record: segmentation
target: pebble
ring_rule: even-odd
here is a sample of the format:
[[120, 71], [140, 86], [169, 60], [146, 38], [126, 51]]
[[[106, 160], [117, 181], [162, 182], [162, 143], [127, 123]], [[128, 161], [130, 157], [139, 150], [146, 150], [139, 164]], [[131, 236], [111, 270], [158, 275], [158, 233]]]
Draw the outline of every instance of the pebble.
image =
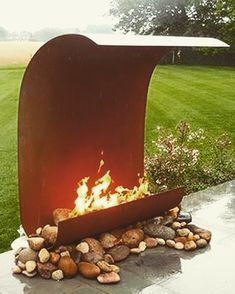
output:
[[176, 243], [174, 242], [176, 241], [170, 240], [166, 240], [166, 245], [169, 247], [174, 248]]
[[170, 226], [172, 225], [174, 221], [174, 217], [170, 215], [165, 215], [167, 216], [164, 216], [162, 220], [160, 222], [161, 225]]
[[109, 284], [118, 283], [120, 280], [120, 276], [115, 272], [109, 272], [111, 273], [100, 274], [97, 278], [98, 282], [102, 284]]
[[38, 262], [37, 265], [37, 269], [40, 276], [45, 279], [50, 279], [53, 271], [54, 271], [58, 268], [56, 266], [49, 262], [43, 263]]
[[20, 267], [16, 265], [16, 267], [15, 265], [12, 269], [12, 272], [15, 274], [19, 274], [23, 271], [22, 270]]
[[187, 237], [189, 241], [193, 241], [192, 240], [194, 241], [194, 234], [191, 232], [190, 232]]
[[104, 272], [113, 272], [111, 271], [118, 273], [119, 273], [120, 269], [119, 267], [115, 265], [111, 265], [104, 261], [99, 261], [97, 264], [98, 267]]
[[181, 223], [179, 222], [173, 222], [172, 227], [171, 225], [172, 229], [176, 230], [181, 228]]
[[75, 263], [78, 264], [81, 260], [82, 253], [78, 251], [74, 250], [76, 251], [71, 252], [71, 256]]
[[112, 229], [111, 234], [117, 238], [120, 238], [127, 230], [127, 228], [118, 228], [113, 230]]
[[24, 249], [26, 248], [24, 247], [19, 247], [16, 251], [14, 255], [17, 256], [18, 256], [20, 252]]
[[194, 237], [194, 241], [196, 241], [200, 239], [200, 236], [197, 234], [195, 234]]
[[35, 277], [37, 275], [37, 271], [36, 271], [29, 273], [25, 270], [21, 272], [23, 273], [22, 274], [30, 278]]
[[165, 240], [172, 239], [174, 239], [175, 235], [175, 231], [172, 228], [165, 226], [152, 223], [145, 225], [144, 228], [144, 232], [150, 236], [152, 237], [156, 237], [161, 238]]
[[184, 249], [184, 244], [180, 242], [176, 242], [175, 245], [175, 247], [174, 248], [178, 250], [180, 250]]
[[63, 279], [64, 277], [63, 271], [59, 269], [60, 270], [56, 270], [52, 273], [51, 278], [56, 281], [59, 281]]
[[198, 248], [205, 248], [208, 244], [206, 240], [204, 239], [200, 239], [196, 241], [196, 244]]
[[89, 253], [82, 254], [81, 258], [82, 260], [83, 261], [96, 264], [98, 261], [103, 260], [103, 255], [101, 255], [95, 252], [87, 252]]
[[24, 269], [25, 271], [26, 267], [25, 263], [24, 263], [19, 260], [17, 263], [17, 266], [21, 268], [23, 271]]
[[158, 242], [156, 238], [148, 237], [144, 239], [144, 241], [146, 244], [147, 248], [153, 248], [157, 246], [158, 244]]
[[138, 248], [142, 251], [141, 252], [145, 251], [147, 247], [146, 243], [143, 241], [142, 240], [139, 244]]
[[105, 261], [110, 264], [114, 264], [115, 261], [114, 261], [113, 257], [109, 254], [105, 254], [104, 257], [104, 261]]
[[168, 215], [172, 216], [174, 220], [175, 219], [177, 218], [180, 211], [179, 207], [176, 207], [172, 208], [172, 209], [168, 211]]
[[187, 251], [191, 251], [196, 249], [197, 247], [196, 243], [193, 241], [187, 241], [184, 245], [184, 249]]
[[156, 238], [158, 245], [163, 246], [166, 244], [165, 240], [161, 238]]
[[31, 260], [32, 261], [27, 261], [25, 265], [27, 272], [30, 273], [34, 271], [36, 269], [37, 265], [35, 261]]
[[55, 225], [58, 226], [58, 223], [61, 221], [68, 219], [70, 216], [71, 210], [66, 208], [58, 208], [53, 211], [53, 216]]
[[33, 250], [38, 251], [43, 248], [45, 240], [44, 238], [40, 237], [31, 237], [33, 238], [28, 238], [27, 240], [30, 248]]
[[46, 248], [42, 248], [39, 252], [38, 257], [39, 257], [39, 261], [42, 263], [46, 263], [50, 258], [50, 254]]
[[82, 276], [89, 279], [93, 279], [99, 276], [100, 272], [101, 272], [99, 267], [94, 264], [89, 263], [85, 262], [80, 262], [78, 265], [78, 269]]
[[180, 211], [176, 220], [179, 222], [183, 222], [190, 223], [192, 221], [192, 217], [190, 213], [188, 212], [186, 212]]
[[39, 237], [40, 236], [42, 231], [42, 227], [40, 227], [36, 229], [36, 233]]
[[184, 244], [188, 241], [187, 237], [178, 237], [174, 238], [175, 243], [176, 242], [179, 242]]
[[61, 257], [58, 264], [58, 268], [63, 271], [64, 275], [66, 278], [70, 278], [74, 277], [77, 273], [77, 266], [73, 259], [72, 258], [67, 256], [62, 256], [64, 257]]
[[103, 233], [105, 234], [101, 234], [100, 239], [99, 237], [100, 242], [102, 245], [104, 249], [109, 249], [115, 246], [115, 242], [117, 239], [115, 236], [109, 233]]
[[155, 217], [153, 220], [153, 223], [158, 224], [160, 224], [164, 217], [162, 216], [157, 216], [159, 217]]
[[66, 246], [61, 245], [60, 247], [59, 245], [58, 252], [60, 253], [68, 250]]
[[201, 238], [205, 239], [208, 242], [210, 242], [212, 235], [212, 233], [208, 230], [206, 230], [196, 226], [197, 225], [189, 224], [191, 225], [187, 225], [188, 229], [194, 233], [194, 234], [198, 234], [200, 237]]
[[95, 252], [100, 255], [103, 255], [104, 254], [104, 250], [103, 247], [99, 241], [93, 238], [87, 238], [83, 240], [82, 241], [87, 243], [89, 247], [89, 252]]
[[50, 252], [50, 262], [53, 264], [57, 264], [61, 256], [60, 255], [60, 254], [54, 252]]
[[19, 254], [19, 261], [23, 262], [21, 263], [26, 263], [27, 261], [32, 260], [36, 261], [38, 256], [38, 255], [39, 254], [30, 248], [26, 248], [22, 250], [21, 250]]
[[131, 248], [130, 251], [131, 254], [139, 254], [143, 251], [141, 249], [137, 247], [138, 248]]
[[186, 222], [181, 222], [181, 228], [183, 228], [188, 224]]
[[70, 254], [68, 250], [61, 252], [60, 255], [61, 257], [65, 256], [69, 256], [70, 258]]
[[76, 250], [84, 254], [89, 252], [89, 244], [88, 246], [87, 242], [83, 242], [79, 243], [76, 247]]
[[121, 238], [122, 238], [123, 244], [129, 247], [130, 248], [134, 248], [138, 247], [140, 243], [144, 238], [144, 234], [143, 230], [139, 229], [131, 229], [124, 233]]
[[47, 225], [43, 227], [41, 234], [41, 236], [45, 239], [51, 244], [55, 244], [57, 237], [58, 232], [58, 228], [57, 226], [53, 226]]
[[183, 237], [187, 237], [189, 235], [190, 231], [189, 229], [185, 228], [181, 229], [178, 229], [177, 232], [178, 236]]
[[128, 248], [126, 245], [118, 245], [110, 249], [107, 253], [111, 255], [113, 258], [115, 262], [121, 261], [125, 259], [129, 256], [130, 252], [129, 246]]

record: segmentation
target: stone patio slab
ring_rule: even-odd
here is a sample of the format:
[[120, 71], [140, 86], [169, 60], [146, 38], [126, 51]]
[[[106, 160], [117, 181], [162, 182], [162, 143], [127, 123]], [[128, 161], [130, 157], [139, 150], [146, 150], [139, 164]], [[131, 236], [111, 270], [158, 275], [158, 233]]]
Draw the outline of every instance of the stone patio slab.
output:
[[99, 294], [103, 293], [124, 294], [173, 294], [188, 293], [192, 294], [205, 293], [210, 294], [233, 293], [235, 288], [235, 278], [233, 264], [235, 256], [235, 180], [213, 188], [191, 194], [184, 198], [182, 205], [184, 210], [192, 212], [193, 222], [199, 226], [206, 228], [212, 231], [213, 235], [211, 243], [209, 247], [205, 249], [197, 250], [193, 252], [177, 251], [173, 249], [158, 246], [157, 248], [147, 250], [139, 256], [131, 256], [123, 262], [119, 263], [121, 270], [121, 282], [116, 285], [101, 285], [94, 281], [88, 280], [78, 276], [74, 279], [57, 282], [50, 280], [44, 280], [38, 277], [31, 279], [22, 276], [12, 275], [11, 268], [14, 264], [14, 258], [13, 251], [9, 251], [0, 255], [0, 294], [43, 293], [72, 293], [91, 294], [95, 293]]

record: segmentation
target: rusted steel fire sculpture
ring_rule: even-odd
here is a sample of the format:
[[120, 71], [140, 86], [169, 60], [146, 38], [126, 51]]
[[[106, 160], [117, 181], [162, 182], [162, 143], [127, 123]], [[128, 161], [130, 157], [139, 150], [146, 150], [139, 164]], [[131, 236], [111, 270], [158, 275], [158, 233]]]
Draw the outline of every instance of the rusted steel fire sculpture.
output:
[[[78, 180], [89, 174], [91, 181], [97, 177], [97, 167], [101, 158], [101, 153], [107, 167], [111, 172], [116, 185], [122, 185], [126, 187], [134, 187], [143, 173], [144, 135], [145, 110], [148, 87], [153, 70], [162, 57], [174, 47], [185, 46], [227, 47], [225, 43], [214, 39], [204, 38], [158, 37], [123, 37], [119, 39], [115, 37], [94, 37], [90, 38], [80, 35], [65, 35], [56, 38], [43, 45], [32, 59], [26, 70], [20, 92], [18, 145], [19, 163], [19, 182], [21, 221], [27, 234], [34, 232], [36, 228], [52, 222], [52, 213], [54, 209], [61, 207], [73, 207], [76, 196], [75, 192]], [[84, 237], [107, 231], [116, 227], [158, 215], [179, 204], [183, 196], [183, 188], [170, 191], [137, 200], [63, 221], [59, 222], [57, 244], [67, 244]]]

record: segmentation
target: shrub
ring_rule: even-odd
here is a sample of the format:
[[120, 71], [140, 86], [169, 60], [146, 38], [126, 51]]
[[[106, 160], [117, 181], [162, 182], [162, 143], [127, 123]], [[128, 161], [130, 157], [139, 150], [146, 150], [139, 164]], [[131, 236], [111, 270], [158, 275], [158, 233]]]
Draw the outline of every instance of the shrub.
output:
[[232, 145], [228, 135], [224, 134], [214, 139], [208, 136], [203, 129], [193, 131], [187, 122], [183, 121], [176, 126], [175, 132], [171, 133], [167, 130], [161, 127], [157, 127], [157, 138], [153, 143], [155, 147], [155, 151], [153, 155], [146, 156], [145, 161], [145, 168], [150, 184], [150, 188], [153, 193], [181, 186], [185, 187], [187, 193], [195, 191], [230, 180], [235, 178], [235, 163]]

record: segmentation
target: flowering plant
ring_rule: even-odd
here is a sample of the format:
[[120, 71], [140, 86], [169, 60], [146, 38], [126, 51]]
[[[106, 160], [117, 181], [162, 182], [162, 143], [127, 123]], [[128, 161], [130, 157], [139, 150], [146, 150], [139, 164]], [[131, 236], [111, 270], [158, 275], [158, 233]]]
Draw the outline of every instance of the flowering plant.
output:
[[233, 179], [235, 176], [235, 164], [231, 142], [226, 134], [224, 134], [217, 138], [213, 139], [206, 135], [205, 130], [201, 129], [193, 131], [187, 122], [183, 121], [178, 124], [174, 133], [170, 133], [161, 127], [157, 127], [157, 136], [156, 140], [152, 142], [154, 144], [155, 150], [153, 155], [146, 156], [145, 161], [145, 168], [152, 192], [156, 192], [181, 186], [185, 187], [187, 193], [195, 191]]

